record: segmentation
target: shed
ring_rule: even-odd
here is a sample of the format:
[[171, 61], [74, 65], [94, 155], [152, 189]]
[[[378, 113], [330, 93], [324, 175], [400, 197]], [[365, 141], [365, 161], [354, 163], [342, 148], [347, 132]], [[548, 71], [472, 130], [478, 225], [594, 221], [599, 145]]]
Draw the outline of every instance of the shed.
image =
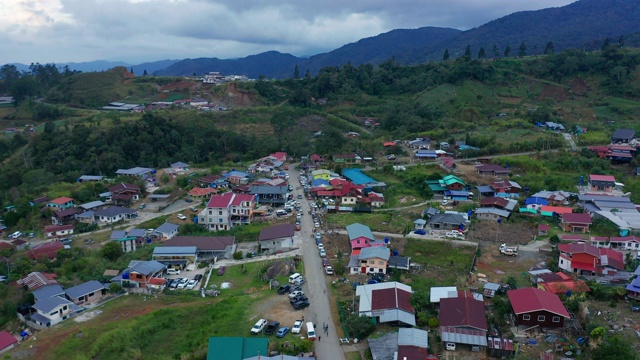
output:
[[500, 289], [501, 285], [499, 284], [493, 283], [487, 282], [489, 283], [485, 283], [483, 290], [483, 295], [487, 297], [491, 297], [495, 296], [496, 292]]

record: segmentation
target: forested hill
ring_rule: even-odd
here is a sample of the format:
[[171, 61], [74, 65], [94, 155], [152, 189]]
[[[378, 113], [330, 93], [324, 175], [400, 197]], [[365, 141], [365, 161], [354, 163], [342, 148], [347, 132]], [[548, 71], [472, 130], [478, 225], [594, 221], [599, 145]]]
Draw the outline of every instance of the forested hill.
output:
[[[450, 55], [463, 54], [467, 45], [471, 46], [473, 56], [477, 54], [482, 46], [489, 57], [494, 57], [494, 44], [498, 50], [498, 56], [504, 56], [507, 46], [511, 48], [510, 56], [519, 55], [521, 43], [526, 44], [525, 54], [542, 54], [549, 42], [553, 43], [555, 51], [576, 48], [580, 48], [596, 39], [610, 38], [615, 41], [622, 35], [640, 32], [640, 3], [636, 0], [581, 0], [566, 6], [533, 11], [518, 12], [492, 21], [477, 28], [466, 31], [433, 46], [425, 46], [396, 56], [397, 60], [403, 63], [419, 63], [428, 60], [441, 60], [445, 50], [449, 49]], [[598, 43], [588, 50], [599, 49], [602, 43]]]

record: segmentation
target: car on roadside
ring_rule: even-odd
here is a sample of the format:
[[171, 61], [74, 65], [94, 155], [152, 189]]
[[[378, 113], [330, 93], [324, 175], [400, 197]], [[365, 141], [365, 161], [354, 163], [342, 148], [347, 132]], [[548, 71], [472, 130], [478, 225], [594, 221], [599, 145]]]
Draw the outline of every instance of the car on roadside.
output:
[[317, 222], [315, 222], [314, 225], [315, 228], [319, 228], [320, 226], [321, 225]]
[[267, 335], [271, 335], [275, 333], [278, 329], [280, 325], [281, 324], [277, 321], [272, 321], [268, 323], [265, 329], [265, 334]]
[[292, 305], [297, 302], [303, 301], [307, 301], [309, 300], [307, 296], [303, 295], [300, 295], [290, 299], [290, 302]]
[[290, 288], [288, 292], [290, 293], [298, 291], [302, 291], [302, 287], [298, 285], [294, 286], [290, 287]]
[[640, 312], [640, 306], [633, 305], [635, 306], [631, 306], [631, 311], [634, 312]]
[[175, 280], [176, 279], [166, 279], [165, 286], [167, 288], [171, 288], [171, 286]]
[[188, 203], [194, 202], [193, 201], [191, 198], [187, 197], [184, 201]]
[[146, 208], [146, 203], [143, 203], [139, 205], [138, 209], [141, 210]]
[[199, 281], [201, 281], [203, 277], [203, 275], [201, 274], [197, 274], [194, 276], [194, 280]]
[[321, 249], [319, 252], [320, 257], [326, 257], [327, 255], [324, 249]]
[[288, 292], [291, 287], [290, 285], [282, 285], [284, 286], [280, 286], [277, 291], [278, 294], [282, 295]]
[[293, 308], [296, 310], [300, 310], [310, 306], [310, 303], [307, 301], [309, 300], [304, 300], [300, 301], [293, 303]]
[[305, 279], [301, 278], [297, 279], [294, 282], [295, 285], [300, 286], [304, 284], [306, 282]]
[[179, 214], [178, 213], [177, 218], [181, 220], [185, 220], [188, 218], [183, 214]]
[[302, 199], [303, 198], [302, 194], [298, 194], [297, 198], [300, 199]]
[[224, 274], [226, 270], [225, 266], [220, 266], [217, 271], [217, 275], [220, 276], [224, 275]]
[[186, 289], [192, 290], [195, 289], [196, 286], [198, 282], [197, 280], [193, 279], [194, 280], [189, 280], [186, 286]]
[[449, 201], [447, 200], [443, 200], [442, 203], [442, 205], [448, 205], [449, 203]]
[[178, 285], [180, 281], [180, 279], [176, 278], [177, 279], [172, 279], [172, 281], [169, 287], [172, 290], [174, 290], [178, 288]]
[[319, 250], [324, 250], [324, 246], [323, 243], [318, 243], [317, 246]]
[[60, 242], [64, 245], [68, 245], [72, 243], [72, 239], [68, 238], [64, 238], [60, 239]]
[[290, 330], [289, 327], [285, 326], [281, 327], [280, 327], [276, 334], [276, 337], [281, 338], [285, 336], [289, 331]]
[[334, 271], [332, 267], [330, 266], [326, 266], [325, 269], [325, 273], [328, 275], [333, 275], [334, 273]]
[[329, 266], [329, 262], [328, 258], [324, 257], [323, 256], [322, 261], [323, 267]]
[[292, 328], [291, 329], [291, 333], [295, 334], [299, 334], [301, 332], [303, 324], [303, 321], [301, 320], [296, 320], [294, 323]]
[[266, 319], [261, 319], [256, 322], [256, 324], [252, 327], [251, 331], [250, 329], [251, 334], [259, 334], [266, 326], [268, 322]]

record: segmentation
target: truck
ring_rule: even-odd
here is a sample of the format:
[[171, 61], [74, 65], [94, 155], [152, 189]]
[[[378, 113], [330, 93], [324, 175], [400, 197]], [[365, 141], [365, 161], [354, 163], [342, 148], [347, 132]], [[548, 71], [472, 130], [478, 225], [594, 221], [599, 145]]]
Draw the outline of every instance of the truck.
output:
[[499, 249], [501, 254], [503, 255], [512, 256], [517, 256], [518, 254], [518, 245], [514, 246], [507, 246], [506, 243], [502, 243], [504, 244], [501, 244]]

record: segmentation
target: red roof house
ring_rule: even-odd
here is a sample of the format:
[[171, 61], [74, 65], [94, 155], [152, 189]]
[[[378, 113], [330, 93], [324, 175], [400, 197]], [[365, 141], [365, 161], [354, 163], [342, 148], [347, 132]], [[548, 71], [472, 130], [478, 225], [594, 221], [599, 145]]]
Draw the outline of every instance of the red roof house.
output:
[[605, 248], [601, 249], [589, 244], [572, 243], [570, 244], [561, 244], [557, 246], [560, 253], [558, 262], [559, 268], [572, 273], [580, 274], [584, 273], [589, 275], [596, 274], [612, 275], [624, 269], [624, 262], [622, 253], [614, 250]]
[[314, 153], [310, 156], [310, 160], [315, 163], [320, 163], [324, 162], [324, 159], [320, 156], [319, 155]]
[[193, 199], [207, 199], [209, 198], [214, 194], [218, 192], [218, 190], [214, 188], [209, 187], [205, 188], [197, 187], [195, 187], [188, 192], [189, 196]]
[[516, 317], [516, 323], [523, 326], [530, 327], [538, 326], [543, 328], [556, 327], [563, 327], [564, 320], [571, 317], [562, 302], [556, 294], [531, 287], [532, 288], [524, 288], [508, 291], [507, 294]]
[[18, 342], [17, 338], [9, 333], [8, 331], [4, 330], [0, 332], [0, 354], [13, 348]]
[[45, 235], [50, 238], [65, 236], [73, 234], [74, 230], [74, 225], [72, 224], [68, 224], [70, 225], [55, 225], [45, 226], [44, 231]]
[[564, 231], [571, 232], [576, 232], [585, 233], [589, 232], [589, 228], [592, 223], [591, 215], [587, 213], [563, 213], [561, 216], [561, 225]]
[[539, 236], [543, 236], [547, 235], [549, 230], [550, 230], [550, 226], [547, 224], [542, 224], [538, 225], [538, 234]]
[[51, 241], [53, 242], [43, 243], [35, 246], [28, 251], [29, 258], [33, 260], [46, 259], [52, 260], [56, 258], [58, 251], [64, 249], [64, 245], [59, 241]]
[[488, 327], [485, 312], [484, 302], [474, 299], [471, 293], [463, 292], [460, 297], [450, 298], [441, 298], [440, 303], [439, 323], [441, 340], [445, 343], [453, 343], [487, 347], [487, 335]]

